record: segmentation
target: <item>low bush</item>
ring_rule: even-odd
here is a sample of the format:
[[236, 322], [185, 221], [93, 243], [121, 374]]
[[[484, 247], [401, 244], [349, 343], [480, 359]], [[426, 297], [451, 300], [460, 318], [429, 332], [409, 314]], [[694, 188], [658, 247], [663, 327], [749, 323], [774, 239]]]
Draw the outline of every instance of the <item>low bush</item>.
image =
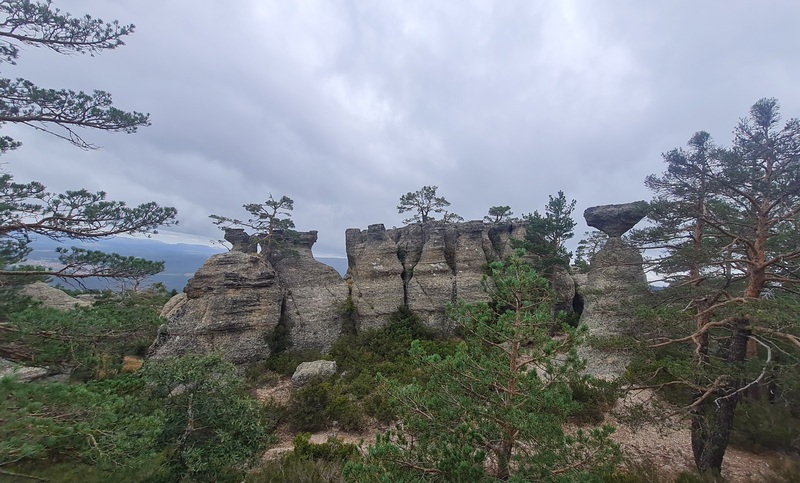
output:
[[618, 384], [587, 376], [584, 376], [570, 383], [570, 387], [573, 399], [577, 404], [570, 414], [570, 420], [579, 424], [597, 424], [602, 422], [606, 413], [612, 409], [620, 394]]
[[300, 431], [316, 431], [328, 429], [335, 427], [348, 431], [358, 430], [362, 428], [364, 421], [364, 411], [354, 396], [347, 392], [347, 387], [333, 377], [311, 381], [302, 387], [293, 390], [286, 411], [286, 420], [293, 429]]
[[750, 451], [778, 451], [788, 453], [800, 454], [800, 410], [793, 411], [789, 405], [782, 403], [773, 403], [764, 399], [743, 399], [737, 406], [733, 430], [731, 434], [731, 444]]
[[330, 461], [290, 458], [276, 459], [261, 465], [258, 469], [250, 473], [245, 480], [248, 483], [336, 483], [343, 482], [342, 471], [342, 464], [337, 461]]
[[15, 351], [26, 353], [31, 364], [79, 367], [90, 379], [100, 370], [105, 378], [121, 368], [124, 355], [143, 356], [155, 337], [159, 326], [164, 322], [153, 307], [142, 305], [130, 307], [116, 304], [106, 304], [92, 307], [80, 307], [64, 312], [35, 305], [13, 313], [8, 314], [3, 330], [0, 334], [0, 345], [11, 348]]
[[298, 365], [303, 362], [307, 362], [322, 359], [323, 357], [319, 351], [305, 351], [303, 352], [288, 352], [272, 353], [266, 360], [263, 365], [263, 369], [285, 376], [291, 376], [295, 371]]

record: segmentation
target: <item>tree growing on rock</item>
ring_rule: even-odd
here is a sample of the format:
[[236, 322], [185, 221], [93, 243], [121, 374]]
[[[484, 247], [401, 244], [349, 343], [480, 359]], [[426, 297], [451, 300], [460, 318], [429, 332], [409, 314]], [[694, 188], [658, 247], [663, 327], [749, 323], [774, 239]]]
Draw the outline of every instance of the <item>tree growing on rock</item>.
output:
[[261, 245], [264, 255], [269, 259], [284, 245], [285, 241], [296, 235], [294, 222], [290, 219], [294, 201], [285, 195], [276, 200], [270, 192], [268, 199], [263, 204], [252, 203], [243, 205], [244, 209], [250, 213], [252, 217], [245, 221], [216, 215], [210, 215], [216, 225], [223, 229], [234, 227], [253, 229], [254, 241]]
[[535, 210], [533, 214], [523, 215], [526, 222], [526, 233], [523, 247], [536, 257], [536, 267], [544, 274], [550, 274], [555, 267], [568, 267], [571, 256], [565, 246], [565, 242], [574, 236], [573, 228], [577, 225], [572, 216], [576, 204], [575, 200], [568, 201], [563, 191], [559, 190], [556, 198], [549, 194], [549, 200], [546, 206], [544, 216]]
[[552, 299], [547, 280], [541, 277], [521, 257], [521, 251], [511, 258], [490, 264], [490, 283], [483, 284], [492, 301], [457, 305], [451, 314], [461, 325], [464, 338], [452, 356], [427, 355], [417, 340], [412, 347], [412, 353], [420, 362], [421, 368], [432, 377], [426, 384], [414, 383], [406, 385], [389, 383], [391, 394], [401, 411], [399, 428], [379, 437], [363, 463], [352, 464], [345, 470], [351, 481], [556, 481], [579, 481], [593, 474], [597, 476], [610, 472], [618, 462], [619, 449], [608, 437], [613, 428], [606, 427], [566, 434], [563, 425], [574, 404], [569, 383], [578, 378], [582, 365], [574, 352], [578, 331], [566, 327], [564, 336], [556, 339], [550, 337]]
[[800, 349], [800, 325], [795, 318], [788, 320], [782, 315], [787, 301], [796, 299], [800, 251], [800, 121], [793, 118], [780, 127], [779, 105], [775, 99], [761, 99], [751, 107], [749, 115], [738, 123], [731, 148], [714, 146], [707, 132], [696, 133], [689, 141], [689, 150], [676, 149], [663, 155], [668, 168], [662, 175], [648, 177], [646, 183], [656, 194], [651, 228], [638, 231], [633, 238], [643, 247], [659, 250], [650, 260], [655, 270], [671, 283], [661, 296], [672, 303], [677, 309], [657, 319], [660, 325], [671, 324], [683, 333], [665, 335], [663, 339], [652, 341], [648, 350], [681, 343], [690, 344], [689, 364], [672, 363], [658, 368], [660, 377], [672, 376], [671, 384], [684, 384], [694, 395], [688, 407], [692, 422], [692, 450], [699, 471], [719, 473], [730, 437], [736, 406], [747, 391], [758, 386], [775, 366], [778, 351], [790, 359], [791, 348]]
[[487, 216], [484, 216], [484, 220], [489, 223], [496, 223], [504, 221], [509, 221], [512, 219], [513, 213], [510, 206], [493, 206], [489, 208]]
[[[91, 192], [82, 189], [60, 193], [50, 193], [41, 182], [15, 183], [12, 174], [3, 173], [0, 178], [0, 275], [5, 275], [13, 265], [25, 259], [32, 236], [36, 235], [58, 240], [93, 240], [123, 234], [154, 234], [157, 227], [174, 224], [177, 210], [148, 203], [129, 208], [124, 201], [107, 201], [105, 192]], [[138, 127], [150, 125], [148, 115], [136, 112], [125, 112], [113, 106], [111, 95], [103, 91], [95, 91], [91, 94], [64, 89], [41, 88], [24, 79], [0, 78], [0, 125], [7, 123], [22, 124], [56, 136], [84, 149], [94, 149], [94, 145], [82, 139], [78, 129], [96, 129], [113, 132], [134, 133]], [[87, 53], [93, 55], [122, 46], [122, 38], [133, 32], [134, 25], [121, 25], [116, 21], [109, 23], [87, 16], [77, 18], [53, 8], [49, 2], [42, 3], [19, 0], [0, 1], [0, 63], [14, 65], [23, 45], [41, 47], [66, 55]], [[91, 276], [138, 277], [156, 267], [152, 262], [83, 250], [61, 253], [63, 269], [50, 270], [46, 274], [64, 278], [82, 278]], [[0, 138], [0, 155], [20, 147], [20, 143], [7, 135]], [[42, 276], [39, 270], [14, 270], [13, 275]]]
[[423, 186], [421, 189], [414, 192], [409, 192], [401, 197], [397, 208], [399, 213], [414, 212], [413, 216], [402, 221], [407, 224], [420, 222], [424, 223], [434, 220], [434, 213], [442, 213], [447, 214], [449, 220], [458, 221], [455, 217], [464, 219], [454, 213], [448, 213], [446, 209], [451, 204], [444, 197], [436, 196], [437, 186]]

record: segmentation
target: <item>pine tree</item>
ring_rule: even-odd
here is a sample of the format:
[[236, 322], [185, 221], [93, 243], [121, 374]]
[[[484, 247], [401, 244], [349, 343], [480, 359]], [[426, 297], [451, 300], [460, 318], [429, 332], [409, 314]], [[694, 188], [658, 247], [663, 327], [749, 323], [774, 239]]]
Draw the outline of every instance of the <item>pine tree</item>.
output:
[[[689, 151], [674, 150], [664, 155], [668, 170], [660, 176], [648, 177], [646, 184], [656, 192], [653, 228], [637, 231], [632, 237], [644, 248], [655, 249], [658, 254], [650, 259], [654, 269], [670, 282], [670, 287], [662, 296], [683, 310], [673, 313], [673, 324], [683, 320], [689, 335], [671, 337], [650, 345], [650, 349], [678, 343], [693, 343], [693, 369], [686, 373], [667, 367], [663, 373], [671, 373], [695, 392], [689, 407], [692, 419], [692, 445], [696, 464], [701, 472], [720, 472], [737, 405], [745, 391], [761, 382], [774, 363], [773, 350], [787, 343], [800, 349], [800, 324], [795, 320], [787, 324], [776, 312], [775, 294], [795, 294], [798, 281], [798, 263], [800, 251], [800, 121], [793, 118], [780, 127], [779, 105], [775, 99], [760, 99], [750, 110], [750, 116], [739, 121], [731, 148], [715, 147], [707, 133], [697, 133], [689, 140]], [[753, 375], [748, 373], [748, 360], [761, 362]], [[756, 350], [760, 345], [767, 351], [759, 357]]]
[[427, 382], [404, 385], [389, 383], [392, 396], [401, 409], [401, 425], [378, 439], [370, 448], [366, 462], [352, 465], [346, 470], [352, 481], [555, 481], [561, 478], [584, 479], [610, 471], [618, 461], [618, 448], [607, 438], [613, 429], [606, 427], [568, 434], [562, 426], [574, 406], [569, 383], [579, 378], [581, 364], [574, 351], [578, 335], [575, 330], [565, 327], [565, 336], [555, 339], [548, 335], [553, 320], [550, 312], [551, 298], [547, 280], [539, 276], [518, 254], [504, 262], [493, 263], [485, 287], [491, 298], [490, 303], [460, 304], [453, 309], [452, 315], [461, 327], [464, 339], [452, 356], [427, 355], [418, 342], [412, 346], [412, 353], [419, 359], [422, 370], [431, 377]]

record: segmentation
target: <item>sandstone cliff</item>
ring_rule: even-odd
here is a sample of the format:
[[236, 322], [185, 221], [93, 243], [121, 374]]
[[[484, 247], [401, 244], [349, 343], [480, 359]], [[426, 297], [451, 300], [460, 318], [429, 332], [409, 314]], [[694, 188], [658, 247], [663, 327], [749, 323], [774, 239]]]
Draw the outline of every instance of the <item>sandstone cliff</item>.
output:
[[[524, 238], [524, 225], [519, 222], [489, 224], [479, 221], [452, 224], [436, 221], [386, 230], [383, 225], [371, 225], [366, 230], [350, 229], [346, 231], [346, 247], [349, 269], [344, 279], [332, 268], [314, 259], [311, 249], [317, 238], [317, 232], [300, 233], [280, 240], [281, 249], [270, 251], [269, 258], [258, 252], [259, 239], [239, 230], [227, 230], [226, 239], [233, 245], [232, 252], [212, 256], [189, 282], [183, 293], [176, 296], [163, 308], [162, 315], [168, 319], [150, 350], [154, 358], [194, 352], [222, 351], [236, 364], [267, 359], [271, 350], [267, 342], [277, 333], [288, 334], [288, 343], [293, 351], [317, 350], [326, 352], [343, 332], [342, 306], [349, 296], [357, 311], [357, 331], [383, 326], [392, 312], [405, 305], [418, 314], [429, 327], [446, 331], [453, 330], [452, 322], [446, 315], [446, 305], [460, 299], [471, 301], [487, 300], [481, 284], [488, 262], [501, 259], [512, 252], [511, 240]], [[559, 272], [552, 283], [559, 296], [559, 309], [572, 309], [575, 286], [569, 273]]]
[[311, 248], [317, 237], [317, 232], [302, 233], [289, 241], [287, 249], [270, 261], [256, 251], [255, 247], [241, 231], [235, 230], [237, 250], [212, 256], [189, 281], [183, 293], [174, 297], [165, 305], [161, 315], [167, 319], [150, 351], [152, 357], [165, 357], [190, 353], [222, 352], [234, 363], [246, 363], [266, 359], [270, 353], [268, 342], [279, 328], [288, 331], [291, 348], [298, 351], [309, 350], [326, 351], [340, 335], [341, 325], [338, 307], [347, 297], [347, 286], [335, 270], [313, 258]]
[[351, 229], [346, 230], [346, 248], [349, 266], [347, 277], [350, 287], [350, 294], [358, 310], [361, 329], [383, 325], [388, 315], [402, 305], [406, 305], [423, 318], [427, 325], [435, 329], [450, 330], [452, 325], [445, 312], [446, 305], [460, 298], [471, 301], [485, 300], [486, 296], [481, 288], [481, 281], [488, 262], [500, 259], [511, 252], [510, 238], [524, 236], [524, 226], [520, 223], [485, 224], [481, 220], [455, 224], [434, 221], [423, 224], [419, 223], [387, 230], [382, 224], [370, 225], [367, 230]]

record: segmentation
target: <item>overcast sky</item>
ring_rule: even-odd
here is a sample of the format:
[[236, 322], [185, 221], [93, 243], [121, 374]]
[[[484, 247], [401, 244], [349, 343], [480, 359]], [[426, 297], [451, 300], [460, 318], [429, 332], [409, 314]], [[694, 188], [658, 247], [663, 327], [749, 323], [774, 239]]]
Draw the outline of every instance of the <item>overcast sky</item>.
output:
[[718, 144], [729, 145], [733, 127], [759, 97], [778, 97], [784, 118], [800, 117], [800, 1], [781, 1], [512, 1], [321, 1], [55, 0], [53, 5], [67, 11], [137, 25], [122, 48], [95, 56], [66, 56], [25, 46], [16, 66], [2, 64], [4, 77], [26, 77], [44, 87], [110, 91], [118, 108], [150, 113], [152, 125], [132, 135], [84, 131], [84, 137], [102, 148], [88, 152], [24, 127], [4, 125], [2, 130], [25, 144], [2, 159], [17, 181], [42, 180], [53, 192], [84, 187], [135, 204], [152, 200], [179, 209], [178, 230], [201, 241], [221, 238], [208, 214], [247, 217], [241, 205], [287, 195], [295, 201], [293, 218], [299, 230], [319, 230], [316, 256], [344, 256], [344, 231], [377, 223], [400, 227], [404, 218], [396, 209], [401, 194], [434, 184], [464, 219], [481, 219], [492, 205], [510, 205], [516, 215], [543, 209], [549, 195], [561, 190], [576, 201], [576, 241], [587, 228], [581, 213], [590, 206], [650, 199], [643, 177], [663, 170], [662, 152], [684, 145], [695, 131], [708, 130]]

